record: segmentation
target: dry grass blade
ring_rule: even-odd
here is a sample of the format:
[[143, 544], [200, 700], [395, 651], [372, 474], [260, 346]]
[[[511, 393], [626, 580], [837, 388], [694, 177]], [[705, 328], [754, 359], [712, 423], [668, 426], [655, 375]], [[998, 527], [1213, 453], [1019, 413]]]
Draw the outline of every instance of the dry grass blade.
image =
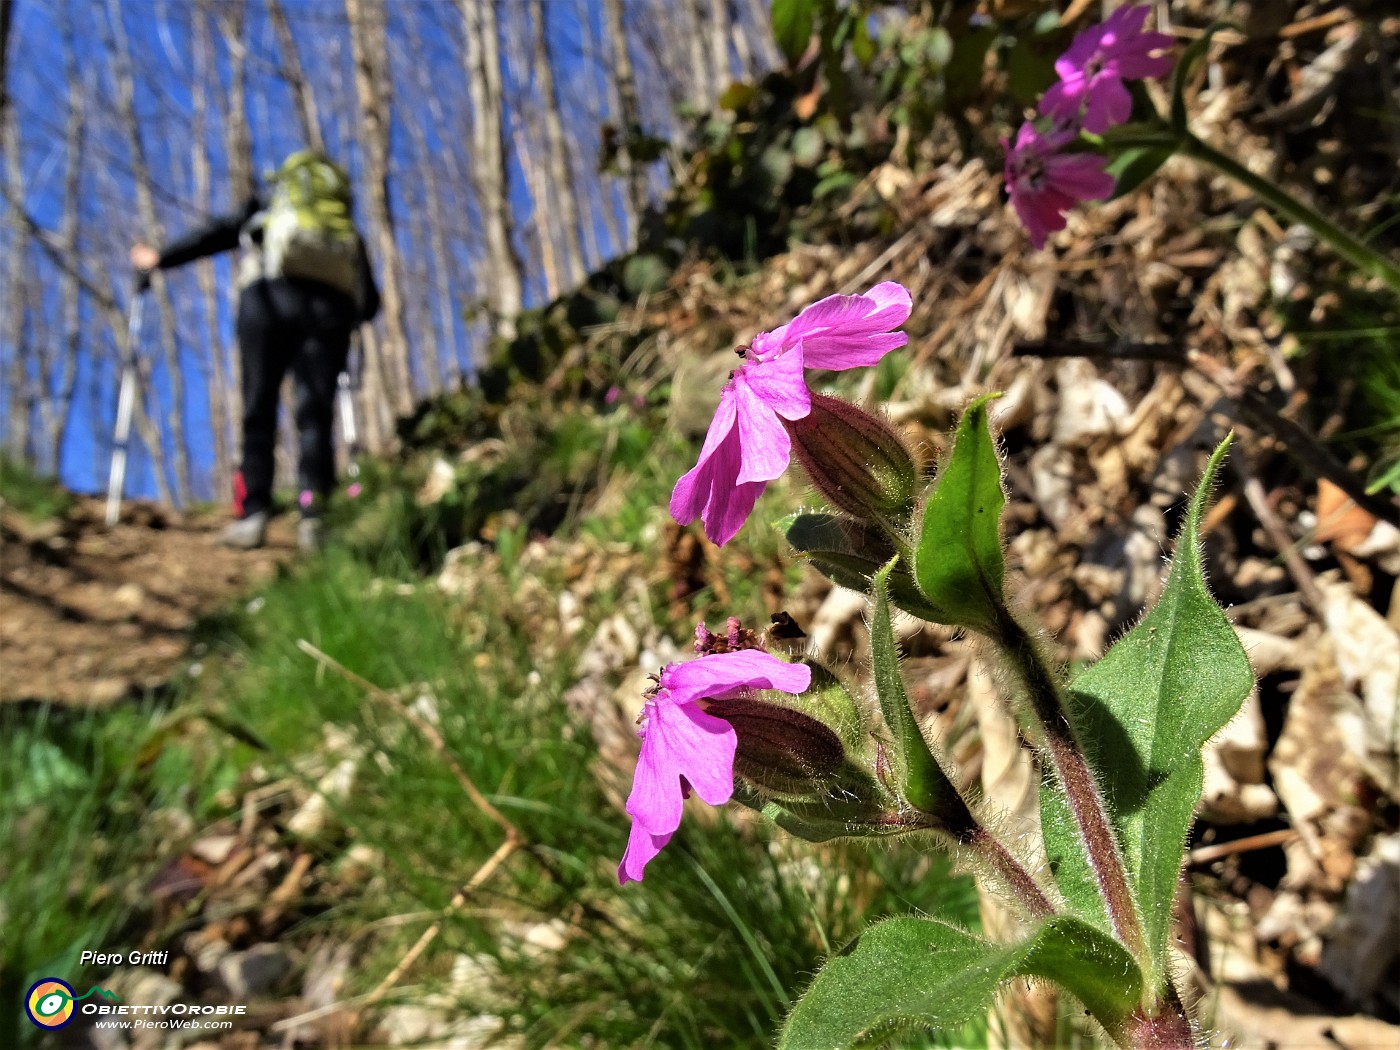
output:
[[[525, 843], [517, 828], [485, 797], [451, 753], [437, 728], [403, 703], [399, 697], [358, 675], [304, 639], [298, 639], [297, 646], [321, 665], [361, 688], [369, 695], [389, 706], [406, 721], [416, 728], [436, 754], [443, 760], [474, 805], [503, 830], [505, 837], [502, 843], [452, 898], [444, 912], [449, 914], [463, 907], [472, 894], [489, 879], [506, 859]], [[442, 931], [443, 919], [439, 917], [420, 937], [383, 980], [366, 996], [358, 1001], [357, 1018], [359, 1011], [375, 1005], [393, 988]]]

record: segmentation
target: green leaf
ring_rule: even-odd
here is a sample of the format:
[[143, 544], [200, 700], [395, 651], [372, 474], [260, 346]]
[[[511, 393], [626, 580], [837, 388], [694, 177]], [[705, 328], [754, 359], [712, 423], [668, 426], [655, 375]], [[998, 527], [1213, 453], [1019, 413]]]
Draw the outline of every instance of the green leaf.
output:
[[736, 81], [732, 83], [722, 92], [717, 101], [718, 106], [722, 109], [737, 113], [748, 108], [758, 94], [757, 88], [748, 83]]
[[[812, 566], [837, 585], [865, 593], [870, 590], [875, 574], [895, 553], [893, 546], [877, 528], [849, 517], [820, 513], [799, 513], [785, 520], [782, 525], [789, 543], [808, 558]], [[890, 574], [889, 583], [890, 598], [899, 609], [933, 622], [945, 622], [944, 613], [925, 599], [907, 570], [901, 565]]]
[[863, 70], [868, 69], [876, 54], [877, 49], [875, 41], [870, 37], [866, 16], [857, 10], [854, 16], [851, 38], [851, 47], [852, 53]]
[[1127, 950], [1099, 930], [1066, 916], [1044, 922], [1027, 940], [1013, 946], [998, 946], [941, 921], [901, 917], [873, 925], [843, 953], [830, 959], [788, 1017], [778, 1045], [780, 1050], [832, 1050], [849, 1047], [880, 1047], [904, 1032], [947, 1030], [961, 1025], [989, 1008], [999, 987], [1013, 977], [1034, 976], [1056, 981], [1076, 995], [1101, 1022], [1113, 1023], [1134, 1007], [1141, 992], [1141, 976]]
[[914, 576], [925, 598], [945, 613], [941, 623], [989, 630], [996, 623], [1001, 605], [1004, 569], [999, 524], [1005, 496], [1001, 486], [1001, 466], [988, 426], [987, 404], [1000, 394], [988, 394], [975, 400], [965, 412], [957, 428], [953, 451], [937, 480], [935, 490], [926, 504], [918, 547], [914, 554]]
[[1065, 902], [1073, 914], [1105, 931], [1111, 931], [1112, 925], [1092, 867], [1067, 798], [1056, 776], [1048, 768], [1044, 772], [1040, 792], [1040, 803], [1042, 834], [1047, 863]]
[[1133, 191], [1155, 173], [1175, 152], [1175, 147], [1159, 146], [1129, 149], [1115, 159], [1106, 169], [1116, 180], [1113, 198], [1121, 197]]
[[887, 725], [893, 735], [896, 752], [893, 765], [902, 795], [916, 809], [932, 815], [940, 814], [949, 802], [958, 799], [957, 792], [933, 756], [914, 716], [900, 671], [898, 646], [892, 630], [888, 582], [899, 560], [891, 559], [876, 575], [874, 583], [874, 614], [870, 630], [873, 673], [879, 703]]
[[1067, 34], [1058, 27], [1048, 32], [1020, 36], [1009, 50], [1005, 58], [1008, 85], [1013, 98], [1022, 105], [1034, 105], [1040, 96], [1056, 79], [1055, 61], [1064, 50], [1067, 42]]
[[1072, 718], [1106, 797], [1144, 921], [1154, 981], [1165, 980], [1168, 932], [1188, 828], [1201, 791], [1203, 776], [1202, 750], [1207, 741], [1235, 715], [1255, 682], [1244, 650], [1224, 614], [1207, 591], [1201, 559], [1199, 530], [1207, 496], [1231, 440], [1227, 438], [1214, 452], [1196, 492], [1176, 548], [1164, 591], [1150, 612], [1096, 664], [1071, 681]]
[[953, 50], [944, 70], [948, 104], [950, 108], [965, 104], [981, 96], [983, 82], [986, 74], [987, 54], [999, 36], [999, 28], [989, 24], [960, 31], [955, 40]]
[[795, 65], [807, 49], [813, 32], [817, 0], [773, 0], [771, 11], [775, 41], [790, 65]]

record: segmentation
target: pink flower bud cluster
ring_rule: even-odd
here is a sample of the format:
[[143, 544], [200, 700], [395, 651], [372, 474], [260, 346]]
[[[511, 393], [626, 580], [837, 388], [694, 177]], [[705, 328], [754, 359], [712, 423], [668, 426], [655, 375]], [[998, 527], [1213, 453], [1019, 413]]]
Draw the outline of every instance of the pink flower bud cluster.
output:
[[1162, 54], [1174, 44], [1171, 35], [1143, 30], [1149, 7], [1145, 6], [1118, 7], [1104, 22], [1079, 34], [1055, 64], [1060, 80], [1043, 95], [1038, 112], [1048, 126], [1040, 129], [1030, 122], [1023, 123], [1012, 146], [1006, 142], [1005, 179], [1010, 200], [1036, 248], [1042, 248], [1049, 233], [1065, 228], [1065, 213], [1079, 201], [1105, 199], [1113, 193], [1114, 180], [1105, 170], [1105, 159], [1095, 154], [1066, 152], [1081, 131], [1099, 134], [1130, 119], [1132, 104], [1126, 81], [1166, 75], [1173, 65], [1170, 55]]

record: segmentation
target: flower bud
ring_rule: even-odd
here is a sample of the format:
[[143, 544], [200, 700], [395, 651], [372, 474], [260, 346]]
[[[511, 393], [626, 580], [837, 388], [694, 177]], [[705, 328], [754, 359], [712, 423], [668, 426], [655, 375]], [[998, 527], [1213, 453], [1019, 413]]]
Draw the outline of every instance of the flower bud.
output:
[[886, 421], [843, 400], [815, 393], [811, 395], [811, 410], [804, 418], [783, 422], [792, 440], [792, 449], [815, 486], [832, 505], [865, 521], [886, 521], [901, 526], [913, 515], [919, 471], [901, 436]]
[[708, 713], [726, 721], [735, 729], [738, 741], [734, 767], [736, 772], [761, 790], [777, 794], [805, 796], [818, 793], [844, 766], [845, 752], [841, 739], [826, 725], [797, 710], [766, 701], [736, 698], [709, 703]]

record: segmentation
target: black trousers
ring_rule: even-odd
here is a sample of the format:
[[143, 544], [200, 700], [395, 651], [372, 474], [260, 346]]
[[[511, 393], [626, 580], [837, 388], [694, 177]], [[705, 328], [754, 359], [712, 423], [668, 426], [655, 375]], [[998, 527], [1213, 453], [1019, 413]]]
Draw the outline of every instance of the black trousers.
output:
[[357, 310], [350, 296], [317, 282], [288, 278], [256, 280], [241, 292], [237, 321], [244, 402], [242, 464], [235, 495], [241, 517], [271, 509], [280, 387], [289, 370], [294, 382], [295, 421], [299, 439], [298, 488], [315, 496], [310, 511], [322, 506], [335, 487], [333, 423], [338, 374], [345, 368]]

